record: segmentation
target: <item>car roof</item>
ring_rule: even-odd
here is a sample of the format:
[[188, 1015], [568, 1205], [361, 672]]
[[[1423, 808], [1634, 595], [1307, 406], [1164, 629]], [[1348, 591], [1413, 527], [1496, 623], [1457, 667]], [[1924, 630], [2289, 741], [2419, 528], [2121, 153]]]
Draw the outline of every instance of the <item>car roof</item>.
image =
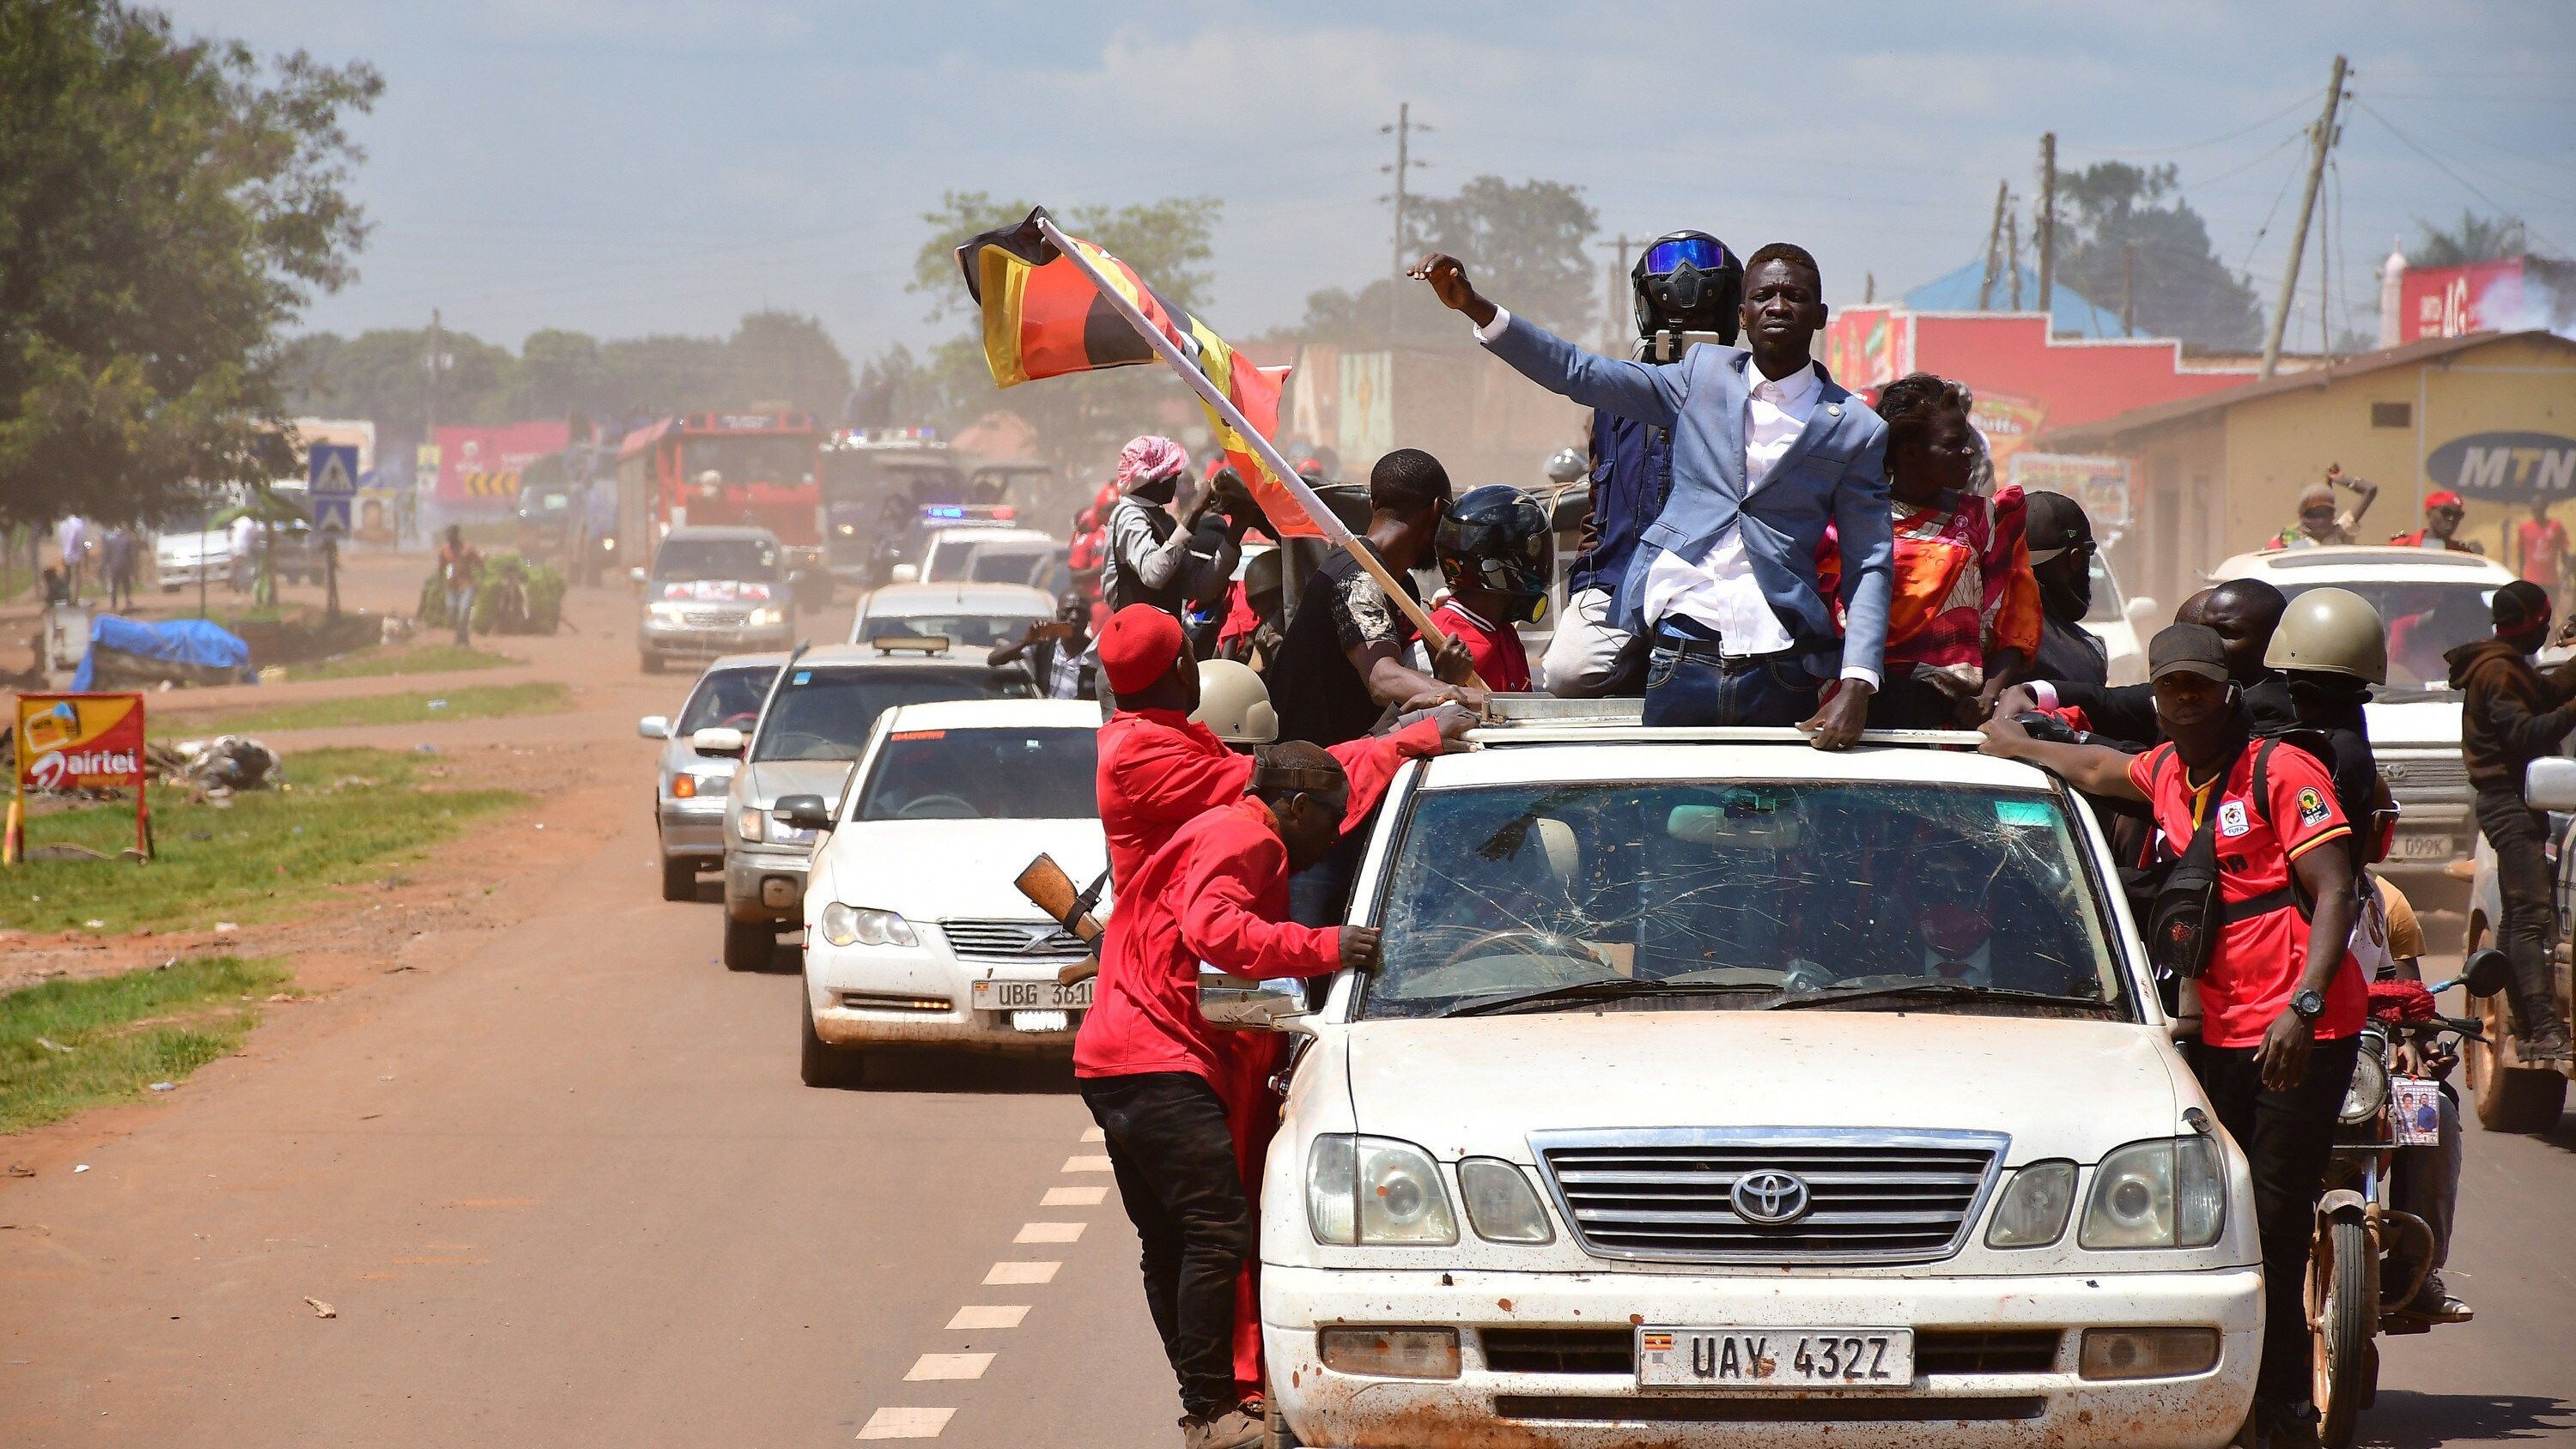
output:
[[784, 665], [789, 657], [786, 652], [771, 651], [720, 656], [708, 664], [701, 673], [710, 674], [734, 670], [763, 668], [774, 669]]
[[1102, 722], [1099, 704], [1091, 701], [1030, 698], [938, 701], [903, 705], [890, 712], [890, 729], [1056, 728], [1097, 730]]
[[2516, 576], [2498, 561], [2475, 553], [2380, 545], [2351, 545], [2299, 549], [2267, 550], [2238, 554], [2223, 561], [2209, 574], [2214, 581], [2253, 577], [2281, 583], [2323, 583], [2369, 581], [2506, 583]]
[[924, 651], [909, 649], [881, 650], [869, 643], [849, 644], [817, 645], [796, 656], [793, 662], [798, 669], [831, 667], [913, 668], [932, 667], [951, 672], [962, 668], [985, 669], [986, 648], [977, 645], [971, 652], [958, 650], [953, 644], [944, 651]]
[[[1437, 757], [1426, 764], [1422, 788], [1470, 787], [1503, 784], [1589, 783], [1734, 779], [1892, 785], [1960, 785], [2028, 791], [2052, 791], [2055, 778], [2027, 763], [1963, 751], [1906, 744], [1863, 743], [1842, 751], [1818, 751], [1793, 730], [1658, 730], [1612, 727], [1586, 731], [1548, 730], [1526, 743]], [[1492, 745], [1512, 730], [1477, 730], [1470, 738]]]
[[945, 524], [931, 532], [930, 541], [935, 544], [968, 543], [979, 545], [1018, 543], [1056, 543], [1054, 537], [1042, 530], [1032, 529], [998, 521], [981, 523], [957, 523]]
[[860, 615], [869, 619], [956, 611], [962, 609], [1008, 614], [1032, 613], [1042, 616], [1051, 614], [1057, 605], [1054, 598], [1041, 589], [1019, 584], [956, 581], [884, 585], [872, 591], [863, 602]]
[[729, 540], [752, 539], [776, 542], [775, 534], [766, 528], [742, 525], [686, 525], [672, 529], [659, 541], [664, 544], [680, 540]]

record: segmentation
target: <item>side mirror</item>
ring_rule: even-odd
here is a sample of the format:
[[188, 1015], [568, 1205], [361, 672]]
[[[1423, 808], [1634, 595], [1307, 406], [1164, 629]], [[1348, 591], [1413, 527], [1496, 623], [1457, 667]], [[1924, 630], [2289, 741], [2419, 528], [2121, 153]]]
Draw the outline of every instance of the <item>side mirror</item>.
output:
[[897, 584], [909, 584], [918, 582], [920, 578], [920, 570], [917, 565], [905, 563], [894, 565], [890, 573], [890, 582]]
[[1310, 1014], [1302, 996], [1293, 990], [1215, 972], [1201, 971], [1198, 986], [1200, 1011], [1204, 1019], [1216, 1027], [1244, 1030], [1282, 1030], [1285, 1020]]
[[771, 809], [773, 818], [786, 825], [818, 831], [829, 831], [833, 826], [832, 811], [820, 795], [810, 793], [785, 796], [778, 800]]
[[2509, 957], [2503, 950], [2487, 948], [2472, 954], [2466, 961], [2462, 977], [2471, 995], [2481, 997], [2493, 996], [2507, 987], [2511, 969]]
[[628, 573], [629, 583], [640, 586], [647, 582], [647, 573], [645, 568], [641, 566], [630, 567]]
[[667, 717], [659, 716], [648, 716], [639, 720], [637, 731], [639, 737], [652, 740], [667, 740], [670, 736], [670, 724]]
[[2128, 599], [2123, 609], [2124, 617], [2132, 629], [2143, 637], [2151, 632], [2161, 611], [2161, 605], [2152, 596], [2136, 596]]
[[691, 747], [699, 754], [722, 757], [739, 757], [744, 753], [747, 743], [744, 733], [736, 728], [718, 726], [699, 729], [690, 738]]
[[2576, 811], [2576, 760], [2558, 755], [2534, 759], [2526, 768], [2525, 797], [2529, 808], [2545, 811]]

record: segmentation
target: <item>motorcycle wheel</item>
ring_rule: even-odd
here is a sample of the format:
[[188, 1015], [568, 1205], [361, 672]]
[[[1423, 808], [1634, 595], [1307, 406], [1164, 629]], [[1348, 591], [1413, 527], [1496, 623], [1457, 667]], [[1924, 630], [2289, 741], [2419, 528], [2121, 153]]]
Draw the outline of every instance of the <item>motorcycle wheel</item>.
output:
[[2365, 1383], [2373, 1329], [2377, 1323], [2376, 1258], [2363, 1222], [2352, 1218], [2335, 1218], [2320, 1232], [2308, 1266], [2307, 1295], [2312, 1347], [2312, 1398], [2320, 1414], [2318, 1437], [2325, 1449], [2345, 1449], [2353, 1440], [2358, 1414], [2368, 1393]]

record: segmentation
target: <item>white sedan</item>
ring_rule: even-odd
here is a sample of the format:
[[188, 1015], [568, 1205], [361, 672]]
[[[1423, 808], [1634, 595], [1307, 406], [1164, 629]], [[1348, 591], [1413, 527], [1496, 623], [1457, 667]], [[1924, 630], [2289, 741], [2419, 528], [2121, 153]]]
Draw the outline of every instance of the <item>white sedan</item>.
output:
[[1083, 701], [977, 700], [909, 705], [887, 712], [878, 722], [815, 854], [804, 899], [802, 1078], [810, 1086], [852, 1085], [868, 1048], [916, 1045], [1067, 1055], [1093, 984], [1058, 985], [1058, 971], [1088, 952], [1019, 893], [1013, 881], [1037, 854], [1047, 853], [1080, 885], [1105, 871], [1106, 851], [1094, 794], [1099, 707]]

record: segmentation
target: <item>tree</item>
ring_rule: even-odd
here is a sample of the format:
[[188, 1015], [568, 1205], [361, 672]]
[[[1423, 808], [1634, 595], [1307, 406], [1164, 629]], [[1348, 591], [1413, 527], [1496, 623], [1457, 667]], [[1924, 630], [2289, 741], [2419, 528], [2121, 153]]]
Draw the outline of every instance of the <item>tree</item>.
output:
[[2524, 224], [2518, 217], [2480, 216], [2464, 209], [2456, 227], [2446, 229], [2419, 218], [2418, 224], [2422, 235], [2419, 244], [2406, 254], [2409, 267], [2452, 267], [2522, 255], [2527, 249]]
[[2143, 168], [2119, 162], [2105, 162], [2059, 177], [2059, 195], [2066, 232], [2056, 271], [2063, 283], [2108, 310], [2119, 311], [2125, 275], [2130, 281], [2136, 322], [2141, 333], [2175, 337], [2214, 349], [2247, 349], [2260, 343], [2263, 309], [2247, 279], [2230, 274], [2211, 247], [2205, 222], [2180, 196], [2176, 167]]
[[1471, 179], [1454, 197], [1420, 199], [1407, 214], [1408, 252], [1443, 251], [1466, 262], [1482, 291], [1561, 335], [1576, 335], [1593, 327], [1601, 285], [1600, 270], [1584, 252], [1599, 223], [1596, 211], [1582, 200], [1579, 186], [1535, 179], [1515, 185], [1494, 174]]
[[73, 511], [114, 522], [148, 522], [194, 502], [199, 481], [270, 478], [294, 466], [282, 428], [290, 355], [278, 333], [314, 297], [347, 283], [367, 228], [346, 187], [361, 153], [341, 127], [345, 114], [370, 110], [382, 83], [369, 66], [327, 67], [301, 52], [263, 62], [239, 42], [177, 38], [166, 16], [108, 0], [0, 4], [0, 307], [0, 523], [41, 523]]
[[[934, 348], [919, 392], [939, 399], [939, 415], [926, 419], [953, 430], [1003, 406], [1032, 424], [1050, 461], [1074, 478], [1099, 470], [1108, 455], [1137, 433], [1161, 428], [1192, 434], [1205, 431], [1192, 397], [1162, 366], [1117, 368], [1023, 384], [1005, 396], [991, 381], [977, 329]], [[1211, 197], [1175, 197], [1117, 208], [1075, 206], [1056, 214], [1067, 231], [1101, 246], [1132, 266], [1168, 305], [1199, 313], [1212, 282], [1213, 232], [1223, 206]], [[1032, 210], [1024, 201], [996, 201], [986, 192], [944, 194], [939, 209], [923, 214], [930, 233], [917, 255], [913, 290], [931, 297], [930, 320], [977, 316], [954, 257], [955, 248], [976, 234], [1016, 224]], [[1221, 319], [1201, 317], [1224, 333]]]
[[778, 311], [763, 311], [745, 316], [727, 347], [733, 386], [742, 403], [782, 400], [826, 423], [839, 416], [852, 389], [851, 371], [847, 360], [815, 319]]

